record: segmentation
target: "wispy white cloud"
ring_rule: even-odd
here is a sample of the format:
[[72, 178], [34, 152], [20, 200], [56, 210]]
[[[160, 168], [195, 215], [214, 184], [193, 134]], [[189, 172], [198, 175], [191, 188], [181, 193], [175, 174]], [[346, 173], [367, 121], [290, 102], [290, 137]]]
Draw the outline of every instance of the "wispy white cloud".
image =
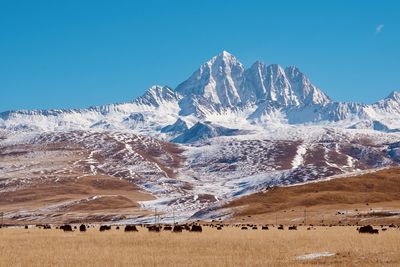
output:
[[377, 34], [381, 33], [383, 29], [384, 25], [382, 24], [381, 24], [377, 26], [375, 32]]

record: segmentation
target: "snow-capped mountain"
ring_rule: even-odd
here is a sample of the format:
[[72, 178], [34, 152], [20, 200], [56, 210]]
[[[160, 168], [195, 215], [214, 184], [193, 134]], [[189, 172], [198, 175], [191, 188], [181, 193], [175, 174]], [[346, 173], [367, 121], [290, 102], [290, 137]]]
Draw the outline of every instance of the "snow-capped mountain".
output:
[[242, 64], [232, 55], [225, 51], [223, 52], [206, 63], [202, 65], [198, 70], [194, 72], [190, 78], [179, 85], [175, 90], [185, 97], [190, 98], [194, 96], [203, 98], [209, 102], [220, 105], [224, 107], [232, 107], [241, 104], [253, 103], [265, 101], [269, 101], [284, 106], [297, 106], [315, 104], [323, 105], [330, 102], [329, 97], [312, 84], [307, 77], [294, 66], [284, 69], [280, 66], [275, 64], [268, 66], [259, 61], [253, 64], [247, 71]]
[[194, 72], [190, 78], [179, 85], [175, 90], [186, 97], [193, 97], [191, 96], [201, 97], [210, 102], [215, 104], [219, 104], [225, 107], [231, 107], [238, 104], [242, 101], [239, 94], [243, 84], [243, 79], [244, 67], [234, 56], [224, 51], [219, 56], [214, 57], [209, 61], [201, 66], [198, 70]]
[[[198, 122], [210, 121], [214, 124], [222, 127], [246, 130], [254, 125], [287, 124], [327, 124], [347, 128], [363, 128], [386, 131], [400, 128], [398, 117], [400, 113], [400, 93], [392, 92], [387, 98], [371, 105], [354, 103], [336, 102], [330, 99], [323, 91], [318, 88], [295, 66], [284, 68], [276, 64], [267, 65], [257, 60], [248, 70], [232, 55], [224, 51], [202, 65], [185, 81], [178, 85], [175, 90], [167, 86], [153, 86], [142, 96], [130, 102], [93, 107], [87, 109], [10, 111], [0, 113], [0, 128], [21, 131], [102, 129], [111, 130], [130, 130], [155, 136], [168, 140], [172, 140]], [[382, 125], [382, 127], [374, 127], [374, 122]], [[179, 129], [170, 129], [175, 123]]]
[[[247, 69], [232, 55], [224, 51], [204, 64], [175, 89], [167, 86], [153, 86], [140, 97], [128, 102], [81, 109], [55, 110], [29, 110], [0, 112], [0, 190], [9, 192], [33, 185], [38, 181], [58, 182], [61, 170], [71, 180], [78, 171], [85, 176], [103, 174], [130, 181], [155, 196], [154, 200], [140, 203], [144, 208], [161, 210], [166, 213], [175, 211], [183, 220], [201, 213], [204, 219], [215, 215], [198, 211], [242, 195], [260, 191], [272, 186], [301, 183], [347, 173], [396, 165], [400, 164], [400, 93], [394, 92], [384, 99], [373, 104], [337, 102], [331, 99], [297, 68], [293, 66], [285, 68], [275, 64], [267, 65], [258, 61]], [[51, 165], [44, 172], [40, 166], [48, 166], [54, 156], [54, 145], [58, 146], [56, 155], [66, 159], [58, 168]], [[72, 156], [77, 158], [73, 165], [68, 161]], [[32, 159], [41, 163], [31, 165]], [[66, 144], [69, 149], [62, 149]]]

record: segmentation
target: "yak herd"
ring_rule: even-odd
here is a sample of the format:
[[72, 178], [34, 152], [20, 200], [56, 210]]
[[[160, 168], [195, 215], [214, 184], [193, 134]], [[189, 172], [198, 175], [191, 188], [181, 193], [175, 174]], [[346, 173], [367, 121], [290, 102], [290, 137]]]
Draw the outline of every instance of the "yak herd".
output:
[[[220, 223], [212, 223], [206, 224], [192, 223], [169, 225], [147, 225], [143, 224], [133, 225], [124, 225], [124, 232], [138, 232], [138, 227], [145, 228], [150, 232], [154, 232], [167, 231], [178, 233], [185, 231], [192, 232], [202, 232], [204, 227], [214, 228], [217, 230], [223, 230], [224, 227], [238, 227], [242, 230], [250, 230], [248, 229], [257, 230], [260, 226], [262, 230], [269, 230], [269, 227], [275, 227], [279, 230], [285, 230], [285, 226], [281, 224], [277, 225], [267, 225], [245, 224], [227, 224], [222, 222]], [[86, 232], [89, 227], [95, 228], [95, 226], [86, 224], [76, 225], [65, 224], [60, 226], [53, 226], [57, 229], [63, 230], [65, 232], [71, 232], [78, 230], [81, 232]], [[379, 234], [379, 229], [374, 228], [370, 225], [367, 225], [356, 228], [359, 233]], [[99, 231], [101, 232], [108, 231], [112, 229], [112, 225], [99, 225]], [[381, 231], [385, 231], [389, 228], [400, 228], [400, 227], [393, 224], [387, 226], [381, 225]], [[35, 226], [42, 229], [52, 229], [52, 226], [48, 224], [41, 224]], [[291, 225], [287, 226], [287, 230], [297, 230], [297, 225]], [[312, 225], [308, 225], [307, 230], [317, 229]], [[114, 230], [119, 230], [121, 226], [116, 225]], [[24, 228], [29, 229], [29, 225], [25, 225]], [[329, 225], [330, 228], [334, 225]]]

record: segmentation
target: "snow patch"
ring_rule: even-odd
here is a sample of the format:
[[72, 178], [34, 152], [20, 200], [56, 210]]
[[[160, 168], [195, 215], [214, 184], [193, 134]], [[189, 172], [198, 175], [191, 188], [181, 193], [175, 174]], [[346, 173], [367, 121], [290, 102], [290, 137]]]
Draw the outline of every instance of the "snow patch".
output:
[[303, 157], [307, 151], [306, 145], [304, 144], [302, 144], [298, 146], [296, 155], [295, 156], [292, 162], [292, 168], [295, 169], [301, 166], [302, 166], [303, 162], [304, 162], [304, 158]]
[[296, 259], [301, 260], [310, 260], [322, 257], [328, 257], [336, 255], [334, 254], [336, 253], [326, 252], [314, 252], [316, 253], [304, 254], [306, 255], [297, 256]]

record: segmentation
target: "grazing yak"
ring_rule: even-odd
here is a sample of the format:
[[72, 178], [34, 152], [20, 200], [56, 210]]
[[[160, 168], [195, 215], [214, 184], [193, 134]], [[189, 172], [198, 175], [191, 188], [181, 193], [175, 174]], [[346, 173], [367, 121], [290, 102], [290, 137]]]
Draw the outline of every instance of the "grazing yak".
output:
[[368, 226], [363, 226], [358, 229], [359, 234], [360, 233], [364, 233], [377, 234], [379, 233], [379, 230], [378, 229], [374, 229], [371, 225], [366, 225]]
[[166, 226], [164, 226], [163, 230], [166, 231], [171, 231], [172, 230], [172, 226], [168, 225]]
[[61, 227], [59, 229], [63, 230], [65, 232], [72, 232], [73, 230], [71, 225], [66, 224], [66, 225], [59, 226]]
[[262, 230], [269, 230], [268, 226], [262, 226]]
[[173, 229], [173, 232], [182, 232], [183, 228], [183, 227], [179, 225], [175, 225]]
[[108, 230], [111, 230], [111, 226], [107, 225], [101, 225], [99, 229], [101, 232]]
[[297, 226], [295, 225], [291, 226], [290, 227], [289, 225], [288, 230], [297, 230]]
[[280, 230], [284, 230], [284, 226], [283, 225], [279, 225], [277, 229]]
[[202, 232], [202, 227], [199, 225], [192, 225], [192, 229], [191, 227], [190, 232]]
[[136, 232], [138, 231], [135, 225], [126, 225], [124, 231], [127, 232]]
[[241, 230], [247, 230], [249, 229], [245, 226], [243, 226], [242, 225]]
[[81, 224], [79, 228], [80, 232], [85, 232], [86, 230], [86, 226], [83, 224]]
[[149, 232], [160, 232], [160, 226], [154, 225], [149, 226], [147, 227]]

